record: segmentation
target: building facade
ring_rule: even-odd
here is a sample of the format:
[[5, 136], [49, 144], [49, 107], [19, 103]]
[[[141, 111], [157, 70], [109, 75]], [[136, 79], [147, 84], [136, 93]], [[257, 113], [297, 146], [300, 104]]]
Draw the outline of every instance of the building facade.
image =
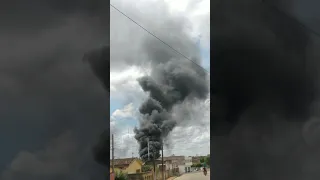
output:
[[182, 163], [178, 165], [179, 171], [181, 174], [190, 172], [192, 171], [191, 167], [192, 163], [192, 157], [184, 156], [183, 163]]
[[[114, 162], [114, 167], [115, 171], [121, 171], [128, 174], [141, 173], [142, 167], [142, 161], [140, 159], [134, 158], [127, 158], [123, 159], [115, 159]], [[110, 172], [113, 170], [111, 170], [112, 168], [110, 163], [110, 165]]]

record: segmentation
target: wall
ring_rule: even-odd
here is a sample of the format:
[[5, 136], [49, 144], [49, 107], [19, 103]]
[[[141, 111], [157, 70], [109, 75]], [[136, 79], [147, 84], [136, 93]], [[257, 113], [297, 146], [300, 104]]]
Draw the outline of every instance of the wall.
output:
[[191, 166], [192, 164], [192, 157], [185, 157], [185, 165], [187, 166]]
[[132, 174], [128, 174], [128, 180], [153, 180], [153, 173], [151, 172], [148, 172], [144, 173], [140, 173]]
[[179, 171], [180, 174], [184, 174], [185, 172], [185, 165], [178, 165]]
[[[165, 177], [165, 179], [169, 178], [169, 173], [170, 175], [169, 170], [165, 170], [167, 171], [163, 171], [165, 172], [163, 173]], [[158, 180], [162, 180], [163, 179], [162, 176], [162, 171], [160, 171], [159, 173], [158, 171], [157, 178]]]
[[128, 174], [132, 174], [137, 173], [137, 170], [141, 170], [139, 171], [141, 172], [142, 167], [140, 163], [139, 162], [135, 160], [135, 161], [132, 162], [126, 170], [126, 171]]

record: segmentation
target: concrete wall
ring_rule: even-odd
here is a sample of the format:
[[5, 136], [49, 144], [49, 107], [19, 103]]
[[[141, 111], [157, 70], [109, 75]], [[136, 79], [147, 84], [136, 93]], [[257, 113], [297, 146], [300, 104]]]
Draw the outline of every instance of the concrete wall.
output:
[[186, 170], [191, 172], [192, 170], [191, 166], [182, 165], [178, 165], [180, 175], [181, 174], [187, 173]]
[[148, 172], [144, 173], [140, 173], [132, 174], [128, 174], [128, 180], [153, 180], [153, 173], [151, 172]]
[[185, 165], [187, 166], [191, 166], [192, 164], [192, 157], [185, 157]]
[[[162, 171], [158, 171], [160, 172], [157, 172], [157, 179], [162, 180], [163, 179], [162, 176]], [[163, 171], [165, 172], [163, 173], [165, 177], [165, 179], [169, 178], [169, 170], [165, 170], [167, 171]]]
[[184, 174], [185, 172], [185, 165], [178, 165], [179, 171], [180, 174]]

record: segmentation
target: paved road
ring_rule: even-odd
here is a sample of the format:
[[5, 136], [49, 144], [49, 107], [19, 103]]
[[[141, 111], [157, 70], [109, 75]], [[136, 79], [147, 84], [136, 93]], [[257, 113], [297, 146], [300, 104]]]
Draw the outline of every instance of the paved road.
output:
[[204, 176], [203, 172], [198, 172], [183, 174], [183, 175], [179, 177], [174, 179], [175, 180], [210, 180], [210, 171], [208, 171], [207, 176]]

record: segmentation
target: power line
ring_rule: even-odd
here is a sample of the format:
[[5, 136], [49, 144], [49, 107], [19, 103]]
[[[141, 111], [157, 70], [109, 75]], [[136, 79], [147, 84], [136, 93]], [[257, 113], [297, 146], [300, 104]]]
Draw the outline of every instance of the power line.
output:
[[144, 27], [134, 20], [120, 10], [110, 3], [110, 6], [116, 10], [124, 16], [130, 20], [141, 28], [154, 37], [164, 44], [166, 45], [174, 51], [182, 56], [186, 59], [188, 60], [201, 69], [205, 72], [209, 74], [210, 74], [209, 71], [208, 71], [200, 65], [195, 62], [183, 54], [178, 51], [170, 45], [169, 44], [162, 40], [154, 34], [152, 33]]

